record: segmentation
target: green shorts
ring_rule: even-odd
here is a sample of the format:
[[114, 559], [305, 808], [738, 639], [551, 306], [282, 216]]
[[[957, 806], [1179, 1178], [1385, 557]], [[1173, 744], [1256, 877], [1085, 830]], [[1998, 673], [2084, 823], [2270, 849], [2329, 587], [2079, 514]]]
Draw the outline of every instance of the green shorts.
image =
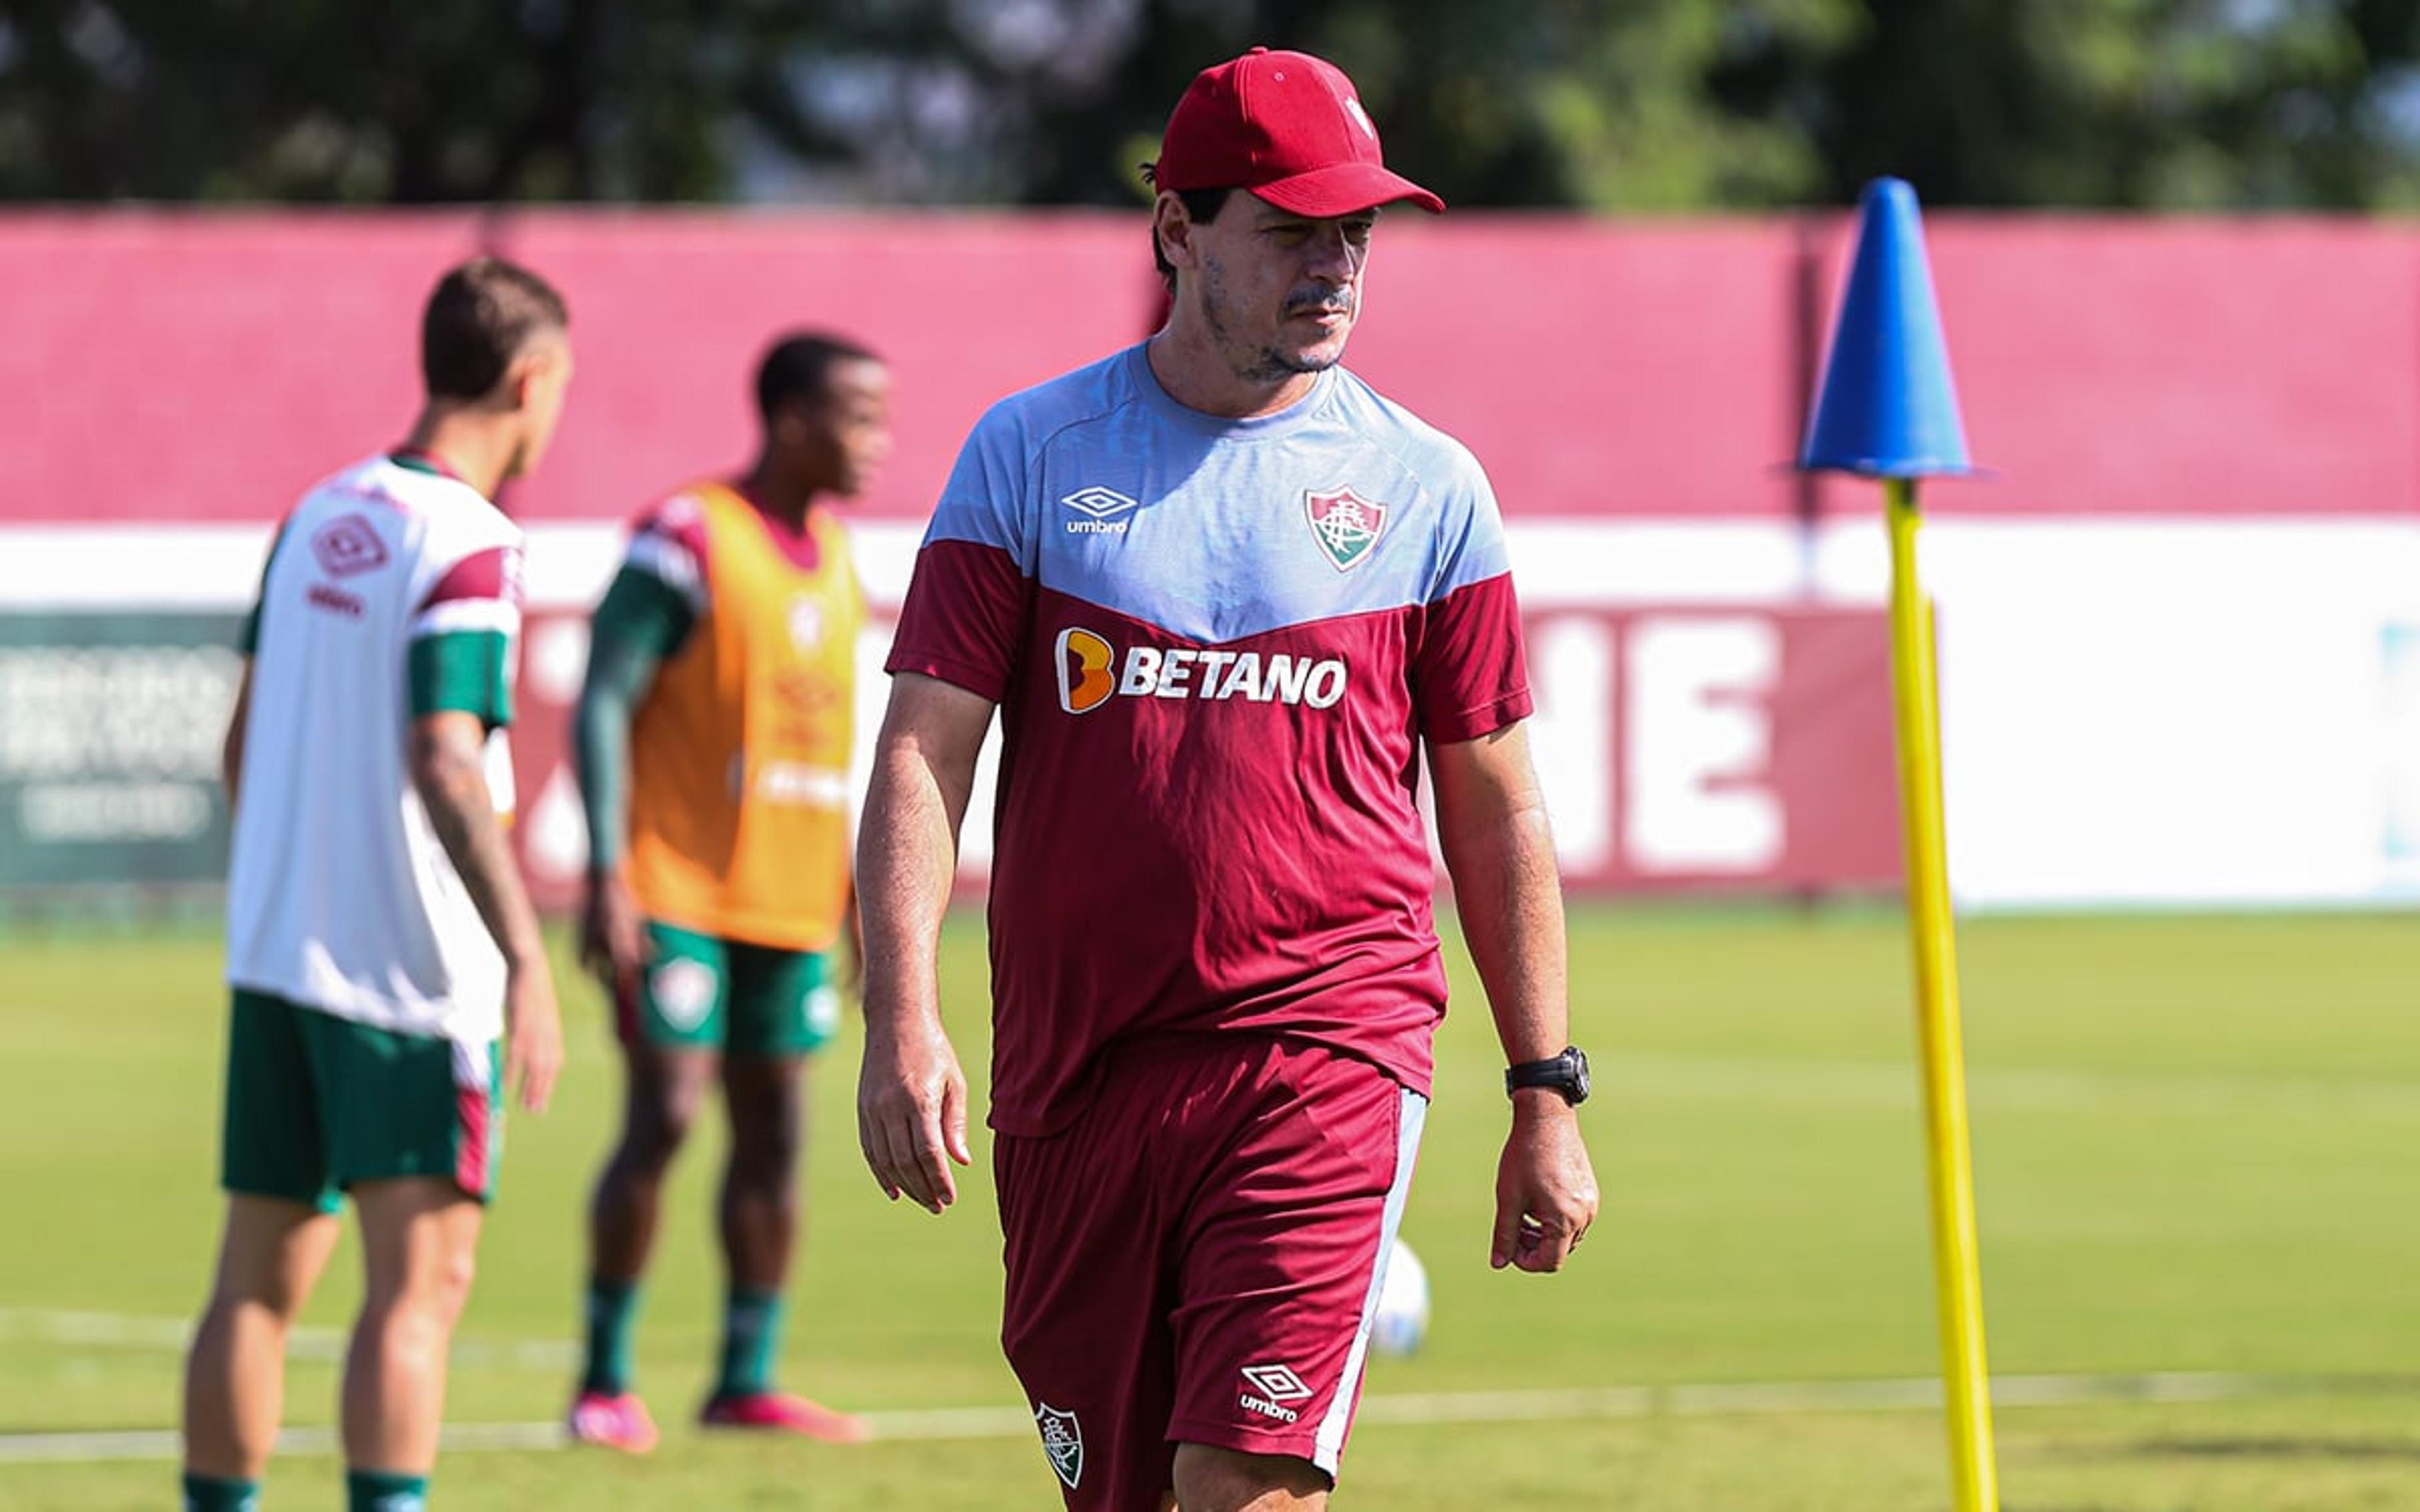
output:
[[497, 1045], [403, 1034], [348, 1020], [239, 987], [232, 995], [221, 1183], [229, 1192], [287, 1199], [334, 1213], [343, 1192], [364, 1181], [421, 1177], [444, 1178], [484, 1203], [490, 1194], [502, 1131]]
[[829, 1042], [838, 1028], [841, 1007], [830, 952], [790, 950], [717, 937], [650, 919], [645, 926], [653, 956], [634, 993], [620, 994], [616, 1022], [625, 1043], [643, 1042], [665, 1048], [710, 1049], [739, 1056], [789, 1057], [808, 1055]]

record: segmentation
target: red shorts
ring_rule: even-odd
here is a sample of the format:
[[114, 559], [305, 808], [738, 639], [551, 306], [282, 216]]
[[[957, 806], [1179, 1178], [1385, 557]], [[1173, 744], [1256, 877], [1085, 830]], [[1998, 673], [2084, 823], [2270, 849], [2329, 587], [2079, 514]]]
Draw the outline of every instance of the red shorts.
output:
[[1379, 1284], [1410, 1182], [1427, 1101], [1372, 1065], [1314, 1045], [1255, 1037], [1195, 1036], [1136, 1044], [1116, 1050], [1093, 1102], [1071, 1126], [1045, 1139], [998, 1135], [994, 1165], [1007, 1260], [1002, 1344], [1027, 1393], [1068, 1507], [1094, 1512], [1156, 1512], [1171, 1487], [1174, 1445], [1183, 1442], [1307, 1459], [1333, 1477], [1357, 1397]]

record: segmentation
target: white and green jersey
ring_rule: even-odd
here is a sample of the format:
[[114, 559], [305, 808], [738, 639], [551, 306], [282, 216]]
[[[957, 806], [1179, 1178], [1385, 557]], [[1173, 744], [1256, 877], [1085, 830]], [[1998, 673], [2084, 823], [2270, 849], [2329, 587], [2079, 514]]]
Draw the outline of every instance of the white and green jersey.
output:
[[311, 489], [282, 526], [245, 638], [254, 662], [228, 887], [229, 983], [389, 1030], [480, 1041], [501, 1033], [505, 976], [502, 957], [438, 838], [406, 768], [410, 721], [439, 710], [474, 713], [489, 725], [489, 777], [501, 810], [512, 806], [505, 737], [520, 619], [521, 532], [473, 487], [415, 454], [395, 454], [352, 466]]

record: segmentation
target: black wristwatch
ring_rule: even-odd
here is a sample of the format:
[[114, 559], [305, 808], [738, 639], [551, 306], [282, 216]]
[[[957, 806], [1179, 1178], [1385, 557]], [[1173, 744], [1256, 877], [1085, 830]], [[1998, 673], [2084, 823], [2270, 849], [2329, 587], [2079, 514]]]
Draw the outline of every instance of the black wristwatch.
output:
[[1544, 1088], [1556, 1091], [1574, 1106], [1587, 1101], [1590, 1088], [1588, 1059], [1577, 1047], [1566, 1047], [1559, 1056], [1550, 1058], [1513, 1065], [1505, 1072], [1505, 1079], [1508, 1097], [1518, 1090], [1528, 1088]]

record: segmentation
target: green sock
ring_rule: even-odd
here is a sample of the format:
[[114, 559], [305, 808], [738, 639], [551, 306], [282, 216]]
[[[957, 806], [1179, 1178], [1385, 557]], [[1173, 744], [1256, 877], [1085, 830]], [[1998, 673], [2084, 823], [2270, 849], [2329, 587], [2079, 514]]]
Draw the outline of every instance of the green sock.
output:
[[183, 1505], [186, 1512], [255, 1512], [258, 1505], [259, 1483], [254, 1480], [219, 1478], [188, 1472], [182, 1475]]
[[593, 1277], [586, 1293], [586, 1360], [580, 1390], [616, 1396], [627, 1390], [631, 1374], [631, 1337], [639, 1303], [639, 1288], [636, 1281], [612, 1282]]
[[716, 1395], [721, 1396], [754, 1394], [769, 1389], [773, 1360], [778, 1355], [783, 1319], [783, 1300], [779, 1291], [734, 1288], [727, 1298], [721, 1362]]
[[348, 1512], [425, 1512], [427, 1503], [428, 1476], [395, 1473], [349, 1469], [346, 1477]]

